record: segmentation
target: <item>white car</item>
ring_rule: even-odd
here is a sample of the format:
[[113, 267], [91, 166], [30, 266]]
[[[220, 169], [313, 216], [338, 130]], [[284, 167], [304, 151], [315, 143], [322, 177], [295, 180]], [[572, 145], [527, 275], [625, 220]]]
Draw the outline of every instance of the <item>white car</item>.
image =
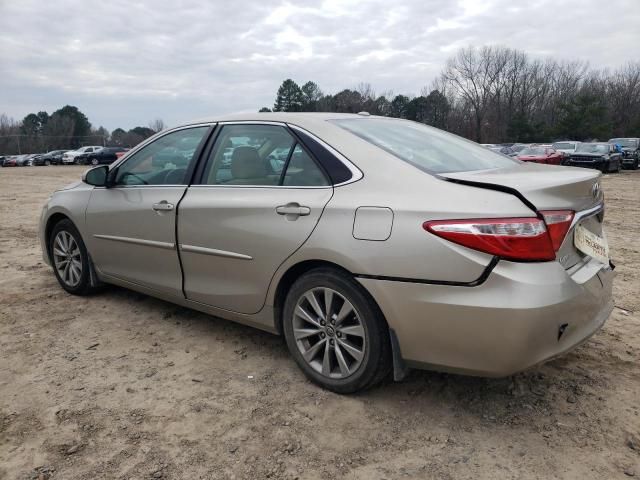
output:
[[552, 143], [552, 148], [557, 151], [561, 152], [568, 155], [574, 153], [575, 153], [577, 146], [582, 142], [574, 141], [560, 141]]
[[86, 146], [80, 148], [76, 150], [69, 151], [64, 153], [62, 159], [62, 164], [72, 164], [76, 163], [76, 157], [80, 155], [98, 152], [104, 148], [100, 146]]

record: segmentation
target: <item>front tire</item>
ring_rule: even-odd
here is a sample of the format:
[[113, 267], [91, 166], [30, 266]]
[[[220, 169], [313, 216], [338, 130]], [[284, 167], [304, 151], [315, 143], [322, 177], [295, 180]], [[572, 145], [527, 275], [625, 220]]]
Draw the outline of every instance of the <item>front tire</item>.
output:
[[49, 254], [56, 278], [62, 287], [68, 292], [74, 295], [87, 295], [93, 291], [91, 283], [90, 263], [88, 253], [78, 230], [70, 220], [66, 219], [55, 224], [49, 239]]
[[382, 313], [363, 287], [347, 274], [336, 269], [319, 268], [310, 271], [294, 282], [287, 295], [283, 311], [283, 329], [289, 351], [300, 368], [311, 381], [329, 390], [339, 393], [351, 393], [374, 386], [389, 374], [392, 365], [389, 332]]

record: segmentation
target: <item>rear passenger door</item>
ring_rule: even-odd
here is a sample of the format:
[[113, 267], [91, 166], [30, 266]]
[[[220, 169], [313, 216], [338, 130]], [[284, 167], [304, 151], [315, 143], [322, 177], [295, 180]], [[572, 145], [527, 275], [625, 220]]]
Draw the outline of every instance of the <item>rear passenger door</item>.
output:
[[284, 125], [229, 123], [221, 127], [204, 166], [199, 184], [190, 186], [179, 206], [178, 221], [178, 240], [184, 276], [184, 290], [188, 299], [231, 311], [249, 314], [258, 312], [263, 306], [271, 278], [281, 263], [305, 242], [319, 220], [323, 210], [333, 193], [331, 182], [321, 167]]

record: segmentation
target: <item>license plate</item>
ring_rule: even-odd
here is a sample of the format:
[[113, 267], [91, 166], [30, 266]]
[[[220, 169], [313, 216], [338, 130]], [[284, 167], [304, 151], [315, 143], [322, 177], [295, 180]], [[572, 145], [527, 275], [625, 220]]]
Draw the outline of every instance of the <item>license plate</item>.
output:
[[607, 241], [603, 230], [603, 238], [597, 235], [579, 224], [574, 231], [574, 244], [580, 251], [606, 265], [609, 265], [609, 249]]

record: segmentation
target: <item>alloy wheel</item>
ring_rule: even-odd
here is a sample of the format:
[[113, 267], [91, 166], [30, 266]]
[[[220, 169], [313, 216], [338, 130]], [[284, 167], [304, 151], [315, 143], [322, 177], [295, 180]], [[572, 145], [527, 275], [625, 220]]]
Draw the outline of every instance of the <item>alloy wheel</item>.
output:
[[60, 278], [68, 287], [74, 287], [78, 285], [81, 279], [83, 266], [81, 252], [79, 247], [74, 237], [67, 230], [61, 230], [56, 236], [53, 243], [52, 249], [54, 264]]
[[307, 291], [298, 299], [293, 315], [293, 333], [297, 347], [306, 363], [316, 371], [326, 377], [338, 379], [346, 378], [356, 372], [362, 363], [365, 355], [366, 341], [366, 331], [358, 313], [350, 302], [345, 297], [335, 290], [325, 287], [319, 287]]

